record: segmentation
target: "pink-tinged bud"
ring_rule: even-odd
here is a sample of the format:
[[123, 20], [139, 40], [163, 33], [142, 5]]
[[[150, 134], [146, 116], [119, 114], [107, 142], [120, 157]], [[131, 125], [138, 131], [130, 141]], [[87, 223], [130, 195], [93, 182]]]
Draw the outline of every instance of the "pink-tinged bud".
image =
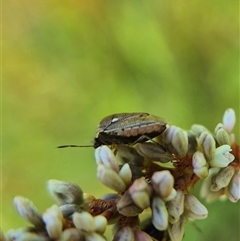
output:
[[232, 130], [234, 126], [236, 121], [236, 117], [235, 112], [233, 109], [230, 108], [226, 110], [223, 117], [223, 123], [228, 133], [230, 133]]
[[150, 236], [146, 233], [140, 230], [137, 230], [133, 233], [135, 234], [135, 238], [134, 241], [153, 241], [152, 237]]
[[144, 209], [148, 207], [149, 207], [150, 203], [150, 197], [151, 191], [150, 187], [146, 181], [145, 178], [138, 178], [140, 179], [136, 179], [129, 189], [129, 193], [131, 196], [135, 204], [141, 208]]
[[113, 241], [135, 241], [135, 239], [133, 229], [128, 226], [125, 227], [118, 231], [114, 237]]
[[193, 171], [199, 178], [204, 179], [208, 176], [208, 164], [202, 152], [198, 151], [196, 151], [193, 155], [192, 159]]

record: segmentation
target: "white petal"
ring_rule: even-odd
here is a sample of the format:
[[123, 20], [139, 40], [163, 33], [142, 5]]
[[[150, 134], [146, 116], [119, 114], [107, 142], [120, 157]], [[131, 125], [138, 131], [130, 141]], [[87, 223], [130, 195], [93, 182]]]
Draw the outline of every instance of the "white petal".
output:
[[212, 167], [225, 167], [235, 159], [234, 155], [230, 154], [231, 148], [229, 145], [222, 145], [216, 149], [215, 154], [213, 158], [209, 163]]

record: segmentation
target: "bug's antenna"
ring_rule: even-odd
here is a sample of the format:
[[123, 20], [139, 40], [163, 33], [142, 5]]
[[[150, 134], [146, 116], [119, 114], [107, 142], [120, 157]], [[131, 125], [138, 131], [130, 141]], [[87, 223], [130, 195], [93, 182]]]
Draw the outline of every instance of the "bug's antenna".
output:
[[62, 148], [75, 147], [95, 147], [92, 145], [62, 145], [57, 147], [58, 148]]

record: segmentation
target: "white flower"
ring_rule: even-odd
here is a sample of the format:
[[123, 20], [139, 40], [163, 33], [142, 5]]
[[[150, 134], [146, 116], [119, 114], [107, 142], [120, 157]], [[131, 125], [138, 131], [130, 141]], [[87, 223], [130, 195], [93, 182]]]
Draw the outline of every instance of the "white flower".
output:
[[213, 167], [225, 167], [235, 159], [234, 155], [230, 154], [231, 148], [229, 145], [223, 145], [219, 147], [218, 147], [215, 152], [213, 159], [209, 161], [210, 166]]

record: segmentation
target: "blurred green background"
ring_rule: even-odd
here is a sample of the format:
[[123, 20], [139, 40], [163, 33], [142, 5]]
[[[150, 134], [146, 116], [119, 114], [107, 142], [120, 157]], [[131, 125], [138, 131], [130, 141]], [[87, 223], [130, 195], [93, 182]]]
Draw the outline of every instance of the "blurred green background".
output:
[[[54, 202], [46, 190], [46, 181], [50, 179], [58, 179], [79, 184], [85, 192], [93, 194], [97, 197], [111, 191], [103, 186], [96, 178], [96, 167], [94, 159], [94, 148], [57, 149], [56, 146], [66, 144], [91, 144], [99, 121], [107, 115], [120, 112], [146, 112], [166, 118], [172, 124], [188, 129], [195, 123], [204, 124], [212, 131], [221, 120], [225, 109], [231, 107], [235, 109], [239, 120], [239, 5], [238, 0], [228, 1], [205, 0], [187, 1], [100, 1], [75, 0], [63, 1], [18, 1], [8, 0], [3, 3], [3, 59], [2, 63], [3, 73], [2, 92], [3, 96], [2, 113], [3, 142], [2, 185], [2, 228], [5, 233], [11, 228], [16, 228], [27, 225], [16, 212], [12, 204], [13, 196], [20, 195], [30, 198], [42, 212]], [[233, 204], [228, 201], [209, 204], [200, 199], [209, 208], [209, 217], [204, 220], [188, 224], [184, 241], [239, 240], [239, 204]], [[239, 126], [235, 126], [235, 133], [239, 133]], [[198, 186], [193, 191], [198, 194]]]

